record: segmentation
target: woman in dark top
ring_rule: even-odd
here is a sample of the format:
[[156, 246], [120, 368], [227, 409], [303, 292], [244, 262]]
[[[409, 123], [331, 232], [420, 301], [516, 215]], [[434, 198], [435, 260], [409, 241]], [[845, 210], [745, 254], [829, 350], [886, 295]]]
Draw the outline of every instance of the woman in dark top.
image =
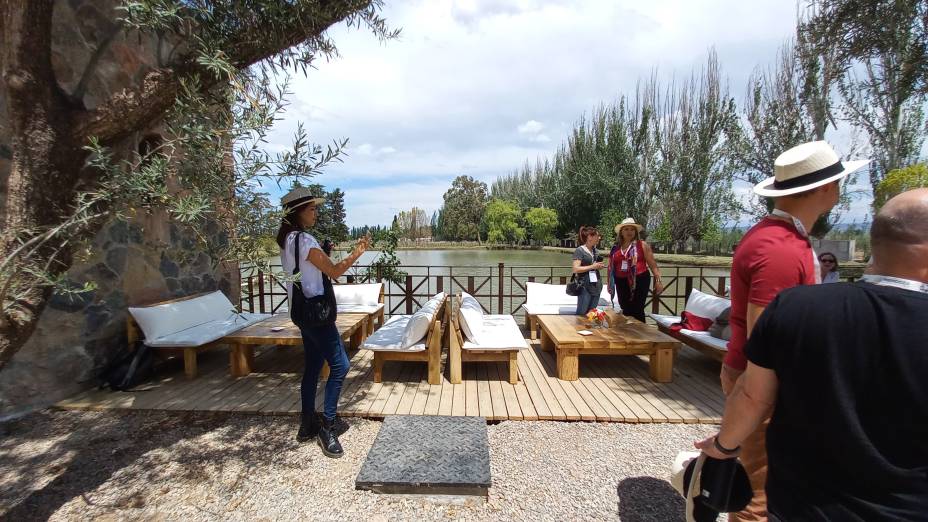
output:
[[602, 282], [599, 272], [604, 266], [595, 246], [601, 241], [601, 236], [595, 227], [581, 226], [579, 236], [580, 245], [573, 253], [573, 273], [577, 275], [581, 283], [581, 290], [578, 296], [576, 315], [584, 315], [591, 309], [597, 306], [602, 287]]
[[645, 321], [644, 307], [651, 281], [651, 274], [648, 269], [655, 274], [654, 295], [660, 294], [664, 288], [661, 281], [661, 275], [650, 247], [646, 242], [640, 239], [640, 233], [643, 227], [635, 222], [634, 218], [627, 218], [614, 228], [617, 235], [616, 242], [610, 253], [608, 274], [610, 279], [608, 289], [611, 296], [618, 294], [618, 299], [623, 315], [633, 317], [641, 322]]

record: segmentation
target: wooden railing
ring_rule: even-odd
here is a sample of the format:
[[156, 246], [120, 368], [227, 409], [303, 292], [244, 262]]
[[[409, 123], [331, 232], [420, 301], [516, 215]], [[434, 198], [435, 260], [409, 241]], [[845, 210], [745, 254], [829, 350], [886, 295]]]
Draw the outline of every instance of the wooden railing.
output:
[[[500, 263], [495, 266], [401, 266], [408, 274], [400, 284], [385, 281], [385, 302], [387, 315], [414, 313], [430, 296], [442, 291], [453, 293], [463, 291], [475, 296], [488, 313], [521, 316], [526, 297], [526, 282], [554, 284], [566, 284], [570, 276], [570, 268], [566, 266], [511, 266]], [[646, 308], [654, 313], [677, 315], [683, 309], [688, 295], [694, 289], [715, 295], [728, 296], [728, 268], [677, 266], [661, 266], [665, 291], [659, 296], [649, 295]], [[251, 269], [242, 269], [242, 309], [250, 312], [277, 313], [286, 307], [287, 293], [285, 285], [272, 275]], [[350, 273], [342, 276], [337, 283], [364, 283], [384, 280], [376, 274], [367, 276], [367, 266], [355, 266]], [[280, 266], [271, 266], [272, 270], [279, 272]]]

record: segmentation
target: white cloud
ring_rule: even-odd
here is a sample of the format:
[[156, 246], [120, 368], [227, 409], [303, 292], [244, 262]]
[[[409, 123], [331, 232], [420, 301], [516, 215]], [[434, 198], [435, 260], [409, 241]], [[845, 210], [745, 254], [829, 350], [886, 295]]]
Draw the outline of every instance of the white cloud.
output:
[[[402, 28], [401, 39], [380, 44], [368, 31], [338, 27], [330, 32], [342, 55], [291, 81], [292, 105], [269, 137], [273, 147], [288, 143], [298, 120], [305, 120], [310, 137], [319, 144], [350, 137], [349, 155], [319, 178], [320, 183], [346, 190], [349, 222], [387, 223], [393, 213], [376, 208], [394, 206], [371, 197], [388, 190], [408, 208], [416, 197], [436, 205], [454, 177], [465, 173], [488, 181], [553, 152], [568, 135], [575, 121], [601, 104], [615, 102], [621, 94], [634, 95], [635, 83], [655, 72], [660, 78], [683, 77], [704, 63], [709, 47], [717, 49], [723, 73], [729, 76], [732, 96], [742, 98], [747, 77], [756, 66], [773, 63], [779, 45], [793, 33], [795, 4], [782, 1], [692, 0], [586, 0], [578, 3], [561, 0], [414, 0], [387, 4], [383, 14], [392, 26]], [[353, 198], [351, 194], [362, 191], [365, 199]], [[395, 187], [406, 187], [402, 195]]]

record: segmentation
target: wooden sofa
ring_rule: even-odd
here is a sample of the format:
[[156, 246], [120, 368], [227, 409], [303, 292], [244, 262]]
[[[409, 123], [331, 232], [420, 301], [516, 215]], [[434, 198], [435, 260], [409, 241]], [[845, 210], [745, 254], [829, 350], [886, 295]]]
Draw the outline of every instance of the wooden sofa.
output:
[[521, 350], [530, 348], [512, 315], [483, 315], [484, 327], [481, 336], [482, 340], [480, 344], [466, 340], [460, 326], [457, 307], [462, 299], [456, 295], [452, 300], [450, 318], [449, 343], [449, 376], [452, 384], [462, 383], [462, 363], [467, 362], [508, 362], [509, 373], [508, 380], [512, 385], [518, 383], [518, 355]]
[[441, 301], [429, 324], [425, 338], [419, 343], [407, 348], [402, 347], [401, 341], [408, 322], [412, 316], [408, 315], [399, 315], [393, 316], [385, 322], [383, 326], [365, 340], [360, 348], [374, 351], [373, 370], [373, 382], [382, 382], [383, 366], [386, 361], [403, 361], [426, 362], [428, 366], [428, 384], [441, 384], [441, 359], [442, 339], [446, 327], [445, 322], [449, 314], [450, 300], [446, 295]]
[[[566, 285], [560, 285], [526, 282], [526, 303], [522, 305], [525, 315], [525, 325], [528, 330], [531, 339], [536, 339], [538, 334], [538, 326], [536, 318], [539, 315], [572, 315], [576, 313], [577, 297], [568, 295], [566, 291]], [[616, 312], [622, 312], [616, 300], [612, 300], [604, 281], [598, 304], [599, 307], [611, 308]]]
[[366, 313], [370, 317], [366, 330], [368, 336], [384, 324], [385, 313], [384, 296], [384, 283], [372, 283], [368, 284], [339, 284], [332, 286], [335, 293], [338, 313]]
[[[722, 361], [727, 353], [727, 345], [728, 341], [711, 336], [708, 331], [696, 331], [685, 329], [674, 331], [669, 327], [681, 321], [679, 316], [655, 314], [648, 314], [657, 324], [658, 330], [680, 341], [684, 344], [718, 361]], [[728, 299], [707, 294], [694, 290], [687, 298], [687, 306], [691, 304], [691, 298], [696, 295], [703, 299], [708, 298], [716, 301], [717, 308], [731, 307]]]
[[225, 295], [217, 290], [130, 308], [127, 317], [127, 335], [130, 348], [138, 340], [155, 349], [162, 355], [183, 354], [185, 375], [190, 379], [197, 376], [197, 352], [224, 344], [222, 337], [272, 317], [268, 314], [238, 313]]

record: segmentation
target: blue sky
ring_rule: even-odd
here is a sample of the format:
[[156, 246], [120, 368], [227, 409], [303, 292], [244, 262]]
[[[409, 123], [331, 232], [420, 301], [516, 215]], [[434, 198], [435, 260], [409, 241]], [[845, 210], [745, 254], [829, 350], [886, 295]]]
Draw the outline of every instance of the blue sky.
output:
[[[467, 174], [490, 184], [493, 180], [555, 150], [581, 115], [634, 90], [637, 81], [655, 72], [663, 78], [683, 77], [704, 63], [709, 49], [714, 46], [733, 96], [740, 101], [754, 67], [772, 65], [779, 47], [793, 32], [797, 4], [786, 0], [687, 0], [589, 0], [573, 2], [562, 0], [415, 0], [388, 2], [383, 14], [392, 26], [402, 28], [401, 39], [382, 43], [365, 30], [338, 27], [331, 32], [341, 56], [291, 80], [291, 104], [269, 136], [269, 151], [287, 149], [298, 121], [303, 121], [313, 141], [323, 144], [349, 137], [349, 155], [316, 179], [329, 189], [345, 190], [348, 226], [389, 223], [395, 213], [416, 205], [430, 213], [440, 207], [443, 195], [456, 175]], [[868, 195], [856, 200], [843, 221], [861, 220], [867, 212]], [[840, 153], [846, 152], [850, 132], [841, 128], [829, 137]], [[736, 193], [749, 198], [750, 187], [736, 185]], [[278, 201], [281, 192], [274, 187], [270, 191], [273, 201]], [[865, 177], [860, 175], [860, 187], [867, 187]]]

